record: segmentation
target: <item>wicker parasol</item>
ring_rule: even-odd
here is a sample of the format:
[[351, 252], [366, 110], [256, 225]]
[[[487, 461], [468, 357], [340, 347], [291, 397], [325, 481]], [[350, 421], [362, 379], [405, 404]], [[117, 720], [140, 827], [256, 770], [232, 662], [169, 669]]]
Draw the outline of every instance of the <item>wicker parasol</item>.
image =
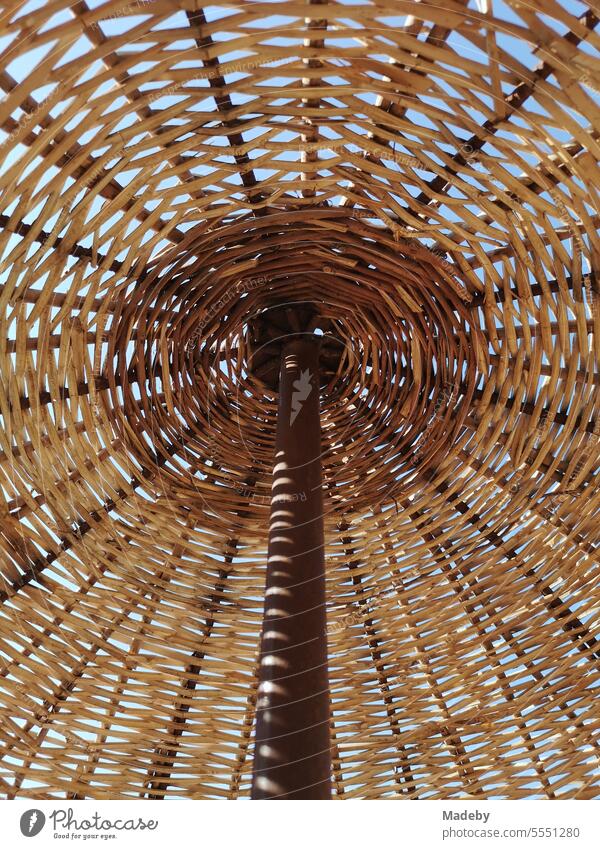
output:
[[0, 13], [2, 68], [0, 207], [1, 528], [0, 792], [4, 798], [237, 798], [242, 796], [369, 798], [593, 798], [600, 792], [598, 683], [600, 605], [597, 466], [600, 434], [597, 198], [600, 187], [598, 17], [579, 3], [452, 0], [429, 2], [213, 2], [206, 14], [195, 0], [56, 3], [5, 3]]

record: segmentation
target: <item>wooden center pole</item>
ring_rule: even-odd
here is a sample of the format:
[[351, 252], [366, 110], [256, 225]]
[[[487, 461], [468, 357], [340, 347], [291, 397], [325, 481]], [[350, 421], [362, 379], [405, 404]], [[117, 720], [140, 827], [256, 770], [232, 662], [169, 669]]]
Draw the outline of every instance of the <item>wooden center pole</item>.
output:
[[280, 387], [271, 509], [265, 601], [257, 710], [256, 743], [252, 791], [252, 799], [331, 799], [330, 714], [326, 630], [321, 445], [319, 410], [319, 337], [301, 335], [285, 345], [281, 357]]

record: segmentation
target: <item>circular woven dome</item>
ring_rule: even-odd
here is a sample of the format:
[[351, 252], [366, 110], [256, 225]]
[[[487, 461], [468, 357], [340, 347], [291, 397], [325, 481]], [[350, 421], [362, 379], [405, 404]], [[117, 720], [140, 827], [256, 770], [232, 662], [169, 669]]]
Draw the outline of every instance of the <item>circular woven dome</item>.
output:
[[7, 798], [235, 798], [249, 796], [277, 400], [273, 379], [276, 345], [306, 324], [323, 337], [321, 416], [333, 793], [336, 798], [593, 798], [599, 796], [598, 683], [600, 604], [597, 469], [600, 437], [598, 241], [600, 43], [595, 12], [579, 3], [403, 2], [213, 3], [206, 13], [181, 0], [32, 4], [3, 14], [0, 203], [2, 561], [1, 795]]

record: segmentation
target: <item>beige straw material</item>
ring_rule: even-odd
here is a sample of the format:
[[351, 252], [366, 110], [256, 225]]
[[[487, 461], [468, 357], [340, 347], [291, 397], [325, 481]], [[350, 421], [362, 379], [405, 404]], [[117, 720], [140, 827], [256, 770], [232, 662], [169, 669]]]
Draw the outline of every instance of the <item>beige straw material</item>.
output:
[[271, 305], [313, 303], [345, 349], [336, 374], [322, 393], [322, 415], [333, 790], [335, 798], [591, 798], [599, 796], [600, 567], [596, 470], [600, 451], [598, 240], [600, 40], [591, 6], [577, 18], [568, 3], [433, 2], [213, 2], [206, 15], [195, 0], [70, 5], [60, 0], [30, 12], [13, 2], [1, 10], [0, 146], [0, 390], [1, 440], [0, 794], [5, 798], [237, 798], [249, 795], [277, 395], [248, 373], [248, 322]]

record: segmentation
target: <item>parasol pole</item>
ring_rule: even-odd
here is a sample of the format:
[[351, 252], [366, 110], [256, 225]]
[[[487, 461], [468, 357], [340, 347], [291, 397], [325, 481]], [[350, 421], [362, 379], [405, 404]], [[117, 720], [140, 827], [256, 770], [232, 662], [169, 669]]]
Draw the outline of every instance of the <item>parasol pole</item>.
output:
[[272, 492], [265, 601], [260, 660], [260, 683], [258, 693], [255, 755], [252, 790], [252, 799], [331, 799], [330, 709], [327, 662], [322, 481], [319, 394], [319, 337], [302, 333], [282, 348], [279, 384], [279, 399]]

